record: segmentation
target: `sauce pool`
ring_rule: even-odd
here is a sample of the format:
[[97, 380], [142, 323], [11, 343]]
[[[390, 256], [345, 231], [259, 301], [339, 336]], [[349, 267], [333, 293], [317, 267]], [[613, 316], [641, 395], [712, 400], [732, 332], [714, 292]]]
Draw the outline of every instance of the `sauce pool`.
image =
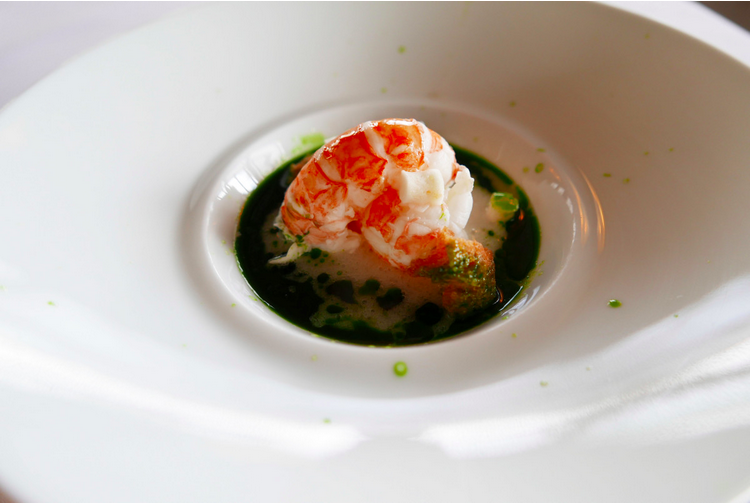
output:
[[[348, 319], [343, 322], [341, 313], [352, 303], [374, 300], [374, 310], [383, 309], [384, 316], [403, 301], [405, 295], [400, 289], [381, 287], [378, 276], [355, 283], [342, 270], [312, 274], [309, 267], [300, 267], [294, 262], [281, 266], [270, 266], [267, 261], [283, 252], [281, 234], [276, 238], [274, 229], [269, 226], [270, 219], [277, 214], [292, 178], [290, 168], [315, 151], [303, 154], [285, 163], [264, 179], [250, 195], [241, 213], [235, 245], [236, 256], [241, 271], [255, 293], [267, 306], [284, 319], [312, 333], [342, 342], [372, 346], [402, 346], [432, 342], [449, 338], [475, 327], [497, 315], [519, 295], [536, 264], [540, 243], [540, 227], [528, 198], [521, 188], [506, 174], [490, 162], [462, 148], [453, 146], [458, 163], [467, 167], [475, 181], [475, 186], [488, 192], [504, 192], [513, 194], [519, 201], [519, 209], [505, 225], [505, 238], [494, 254], [498, 299], [488, 307], [463, 319], [447, 319], [439, 305], [428, 301], [417, 308], [411, 316], [394, 329], [384, 330], [362, 320]], [[315, 248], [296, 260], [323, 266], [335, 259]], [[493, 230], [485, 232], [490, 236], [494, 236]]]

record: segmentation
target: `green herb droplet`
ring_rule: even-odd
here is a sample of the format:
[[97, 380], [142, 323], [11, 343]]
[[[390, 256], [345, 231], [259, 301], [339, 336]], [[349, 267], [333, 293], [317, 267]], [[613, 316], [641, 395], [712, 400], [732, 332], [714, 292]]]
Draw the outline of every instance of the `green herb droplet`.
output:
[[406, 364], [406, 363], [399, 361], [401, 362], [396, 362], [394, 365], [393, 370], [396, 376], [400, 377], [404, 377], [408, 372], [408, 368]]
[[395, 307], [401, 303], [404, 299], [404, 295], [400, 288], [389, 288], [385, 294], [376, 298], [376, 300], [380, 307], [385, 310], [389, 310]]
[[358, 293], [362, 295], [370, 295], [376, 293], [380, 288], [380, 282], [374, 279], [368, 279], [362, 287], [359, 288]]

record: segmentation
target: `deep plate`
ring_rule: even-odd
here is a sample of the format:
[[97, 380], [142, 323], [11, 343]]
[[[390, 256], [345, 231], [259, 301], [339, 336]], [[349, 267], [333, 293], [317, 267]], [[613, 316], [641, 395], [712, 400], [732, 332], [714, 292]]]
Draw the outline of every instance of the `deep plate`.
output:
[[[729, 499], [748, 486], [748, 69], [685, 36], [635, 17], [597, 5], [388, 5], [234, 5], [205, 7], [133, 33], [83, 57], [28, 92], [0, 115], [0, 230], [3, 240], [0, 261], [0, 399], [9, 405], [0, 418], [0, 481], [24, 501], [227, 501], [253, 496], [264, 501], [650, 501], [715, 502]], [[240, 154], [273, 134], [284, 150], [309, 127], [330, 135], [369, 113], [420, 111], [425, 106], [429, 125], [460, 145], [474, 140], [479, 122], [498, 132], [476, 149], [510, 172], [529, 194], [542, 218], [545, 292], [513, 316], [461, 338], [425, 347], [382, 350], [353, 347], [306, 337], [253, 306], [232, 306], [232, 257], [211, 238], [212, 197]], [[551, 171], [523, 173], [525, 163], [539, 154]], [[391, 370], [397, 360], [408, 362], [409, 374], [400, 380]], [[610, 298], [621, 299], [623, 308], [608, 308]]]

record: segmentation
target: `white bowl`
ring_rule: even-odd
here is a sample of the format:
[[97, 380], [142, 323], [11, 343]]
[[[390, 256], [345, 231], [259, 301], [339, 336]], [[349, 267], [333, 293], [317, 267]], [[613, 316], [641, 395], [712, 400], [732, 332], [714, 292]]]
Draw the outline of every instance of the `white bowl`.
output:
[[[596, 4], [237, 4], [203, 7], [137, 31], [80, 58], [26, 93], [0, 114], [0, 286], [0, 390], [12, 409], [0, 419], [0, 471], [0, 480], [24, 501], [228, 501], [251, 495], [259, 501], [726, 501], [748, 487], [749, 69], [675, 31]], [[390, 116], [416, 117], [449, 139], [496, 162], [526, 189], [541, 219], [543, 270], [505, 320], [499, 317], [463, 336], [427, 346], [392, 349], [356, 347], [309, 336], [253, 300], [230, 252], [237, 215], [247, 193], [309, 133], [336, 134], [364, 120]], [[408, 375], [399, 379], [391, 369], [398, 360], [408, 363]], [[522, 169], [542, 162], [543, 173]]]

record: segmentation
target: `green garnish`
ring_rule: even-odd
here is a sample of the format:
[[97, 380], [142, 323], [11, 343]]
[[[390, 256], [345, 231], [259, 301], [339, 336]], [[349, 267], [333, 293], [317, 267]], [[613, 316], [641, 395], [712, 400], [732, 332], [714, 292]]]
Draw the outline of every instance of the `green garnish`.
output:
[[380, 282], [374, 279], [368, 279], [362, 287], [359, 288], [358, 293], [362, 295], [368, 295], [375, 294], [380, 288]]
[[617, 308], [622, 306], [622, 304], [619, 300], [615, 299], [613, 299], [609, 301], [608, 304], [611, 308]]
[[325, 143], [325, 136], [319, 132], [314, 132], [307, 135], [304, 135], [299, 138], [299, 144], [295, 146], [291, 149], [291, 154], [294, 156], [316, 149]]
[[406, 364], [406, 363], [399, 361], [401, 362], [396, 362], [394, 365], [393, 370], [396, 376], [400, 377], [404, 377], [408, 372], [408, 368]]
[[314, 248], [310, 251], [310, 255], [313, 260], [317, 259], [321, 256], [322, 252], [323, 251], [318, 248]]
[[540, 173], [542, 172], [544, 168], [544, 164], [542, 163], [538, 163], [535, 167], [534, 169], [536, 173]]
[[519, 208], [519, 202], [513, 195], [508, 193], [494, 192], [490, 198], [490, 206], [495, 212], [499, 221], [505, 222], [512, 218]]
[[395, 307], [401, 303], [404, 299], [404, 295], [400, 288], [389, 288], [385, 294], [376, 298], [376, 300], [380, 307], [385, 310], [389, 310]]
[[355, 304], [354, 295], [354, 289], [351, 281], [347, 280], [340, 280], [333, 283], [326, 288], [326, 293], [339, 297], [343, 301], [350, 304]]

